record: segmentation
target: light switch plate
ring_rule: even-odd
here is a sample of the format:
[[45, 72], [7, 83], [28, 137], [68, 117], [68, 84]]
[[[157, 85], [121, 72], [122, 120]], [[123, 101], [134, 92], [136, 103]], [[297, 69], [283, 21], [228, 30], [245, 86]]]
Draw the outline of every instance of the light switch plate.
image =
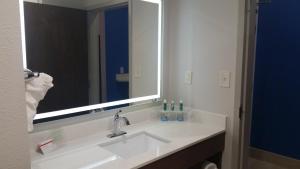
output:
[[223, 88], [230, 88], [231, 74], [231, 72], [227, 71], [220, 71], [219, 74], [219, 86]]
[[134, 72], [134, 78], [141, 78], [142, 74], [141, 67], [140, 66], [136, 66], [136, 68]]
[[192, 71], [186, 71], [185, 74], [185, 84], [187, 84], [191, 85], [192, 83], [192, 78], [193, 74]]

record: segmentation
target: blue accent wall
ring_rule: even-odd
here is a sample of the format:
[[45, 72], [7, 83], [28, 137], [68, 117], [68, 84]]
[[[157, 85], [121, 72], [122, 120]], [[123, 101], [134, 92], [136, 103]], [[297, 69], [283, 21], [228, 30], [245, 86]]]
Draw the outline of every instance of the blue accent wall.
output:
[[128, 74], [129, 68], [129, 52], [128, 47], [129, 49], [128, 42], [128, 6], [123, 6], [125, 7], [112, 8], [105, 11], [105, 32], [106, 36], [105, 40], [106, 46], [106, 70], [107, 100], [108, 102], [113, 101], [121, 100], [129, 98], [129, 84], [125, 82], [116, 82], [116, 74], [120, 73], [120, 67], [124, 67], [124, 72]]
[[257, 44], [255, 79], [254, 90], [253, 112], [251, 141], [251, 146], [261, 149], [293, 158], [300, 159], [300, 0], [272, 0], [272, 3], [267, 5], [261, 5], [259, 10]]

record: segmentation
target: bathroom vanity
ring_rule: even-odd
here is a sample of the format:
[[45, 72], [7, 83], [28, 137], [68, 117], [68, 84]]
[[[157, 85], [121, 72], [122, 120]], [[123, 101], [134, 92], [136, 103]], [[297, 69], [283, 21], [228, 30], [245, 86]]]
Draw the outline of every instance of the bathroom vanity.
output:
[[180, 151], [170, 155], [164, 158], [149, 164], [143, 167], [140, 168], [143, 169], [164, 169], [168, 168], [177, 169], [199, 169], [203, 163], [203, 162], [208, 161], [213, 162], [217, 165], [219, 169], [221, 169], [222, 153], [224, 149], [225, 137], [225, 133], [222, 133], [195, 144]]
[[[160, 122], [157, 110], [159, 108], [151, 108], [122, 114], [132, 121], [131, 125], [121, 127], [128, 134], [113, 138], [106, 137], [111, 133], [111, 127], [103, 127], [110, 126], [113, 117], [104, 118], [79, 124], [75, 124], [70, 126], [65, 126], [60, 129], [31, 133], [32, 153], [32, 169], [114, 169], [134, 169], [138, 168], [145, 169], [164, 169], [168, 168], [177, 169], [191, 169], [199, 167], [201, 163], [207, 160], [214, 162], [221, 168], [221, 164], [222, 152], [224, 148], [226, 117], [218, 114], [205, 112], [194, 110], [189, 111], [186, 116], [187, 121], [181, 122]], [[60, 138], [54, 141], [57, 147], [54, 151], [44, 155], [36, 152], [36, 144], [46, 138], [51, 138], [55, 137], [55, 133], [61, 133]]]
[[[161, 106], [156, 107], [159, 99], [163, 98], [161, 90], [162, 86], [163, 34], [163, 5], [162, 0], [100, 0], [92, 1], [86, 0], [38, 1], [24, 0], [23, 9], [24, 23], [22, 27], [25, 31], [22, 37], [25, 43], [23, 57], [24, 69], [45, 73], [53, 77], [54, 87], [50, 89], [41, 102], [37, 101], [40, 105], [28, 115], [28, 125], [35, 123], [33, 133], [30, 132], [32, 169], [177, 169], [198, 169], [204, 161], [208, 160], [217, 164], [220, 169], [225, 141], [226, 117], [218, 114], [194, 110], [183, 109], [183, 102], [180, 111], [184, 113], [184, 121], [160, 121]], [[49, 139], [52, 144], [51, 151], [43, 154], [37, 148], [49, 144]], [[128, 126], [122, 126], [122, 131], [117, 128], [121, 119], [126, 122]], [[30, 93], [27, 89], [26, 100], [26, 106], [30, 107]], [[35, 78], [26, 80], [26, 86], [33, 82]], [[135, 106], [140, 107], [133, 111], [128, 109]], [[116, 114], [121, 108], [125, 113]], [[175, 102], [171, 101], [174, 108]], [[171, 109], [170, 113], [176, 113]]]

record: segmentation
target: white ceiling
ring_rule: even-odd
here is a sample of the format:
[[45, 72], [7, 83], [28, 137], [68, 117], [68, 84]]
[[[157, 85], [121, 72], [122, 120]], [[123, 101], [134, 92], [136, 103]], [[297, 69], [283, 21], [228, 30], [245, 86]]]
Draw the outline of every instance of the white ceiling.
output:
[[128, 2], [128, 0], [24, 0], [24, 1], [36, 3], [46, 4], [58, 6], [73, 8], [80, 9], [89, 10], [107, 6], [114, 5], [119, 3]]

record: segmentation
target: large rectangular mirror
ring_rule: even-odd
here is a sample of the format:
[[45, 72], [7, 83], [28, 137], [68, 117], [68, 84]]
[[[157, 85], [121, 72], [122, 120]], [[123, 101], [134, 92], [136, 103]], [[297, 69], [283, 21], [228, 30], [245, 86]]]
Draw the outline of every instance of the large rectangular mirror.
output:
[[24, 68], [37, 72], [43, 72], [53, 77], [54, 87], [50, 89], [44, 99], [40, 102], [35, 119], [40, 119], [86, 111], [120, 105], [124, 105], [136, 102], [159, 98], [160, 94], [161, 52], [161, 0], [39, 0], [24, 0], [23, 5], [23, 56]]

